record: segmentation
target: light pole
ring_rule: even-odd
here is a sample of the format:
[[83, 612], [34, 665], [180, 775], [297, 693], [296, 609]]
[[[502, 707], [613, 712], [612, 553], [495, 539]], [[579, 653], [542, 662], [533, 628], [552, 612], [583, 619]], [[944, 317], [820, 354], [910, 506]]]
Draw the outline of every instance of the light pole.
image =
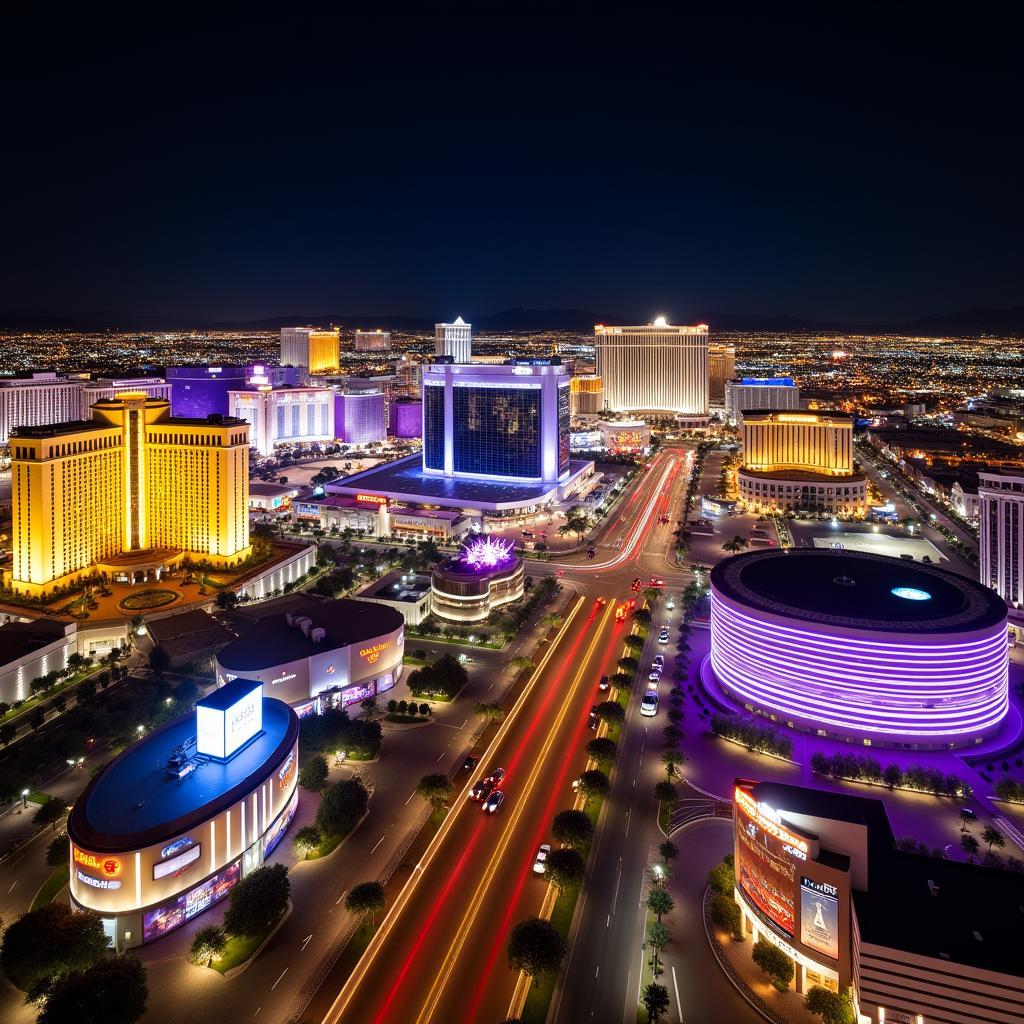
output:
[[27, 809], [27, 798], [29, 794], [30, 790], [28, 788], [24, 788], [21, 792], [23, 803], [23, 809]]

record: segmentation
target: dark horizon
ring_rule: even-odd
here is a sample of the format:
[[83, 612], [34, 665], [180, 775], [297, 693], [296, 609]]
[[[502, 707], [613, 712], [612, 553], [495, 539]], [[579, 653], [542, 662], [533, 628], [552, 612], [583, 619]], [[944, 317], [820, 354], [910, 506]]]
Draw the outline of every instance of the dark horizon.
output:
[[1020, 72], [1007, 34], [932, 15], [925, 26], [912, 12], [863, 17], [705, 19], [659, 15], [633, 22], [593, 14], [513, 20], [499, 15], [452, 18], [434, 11], [429, 16], [347, 19], [321, 26], [322, 45], [310, 47], [308, 26], [275, 26], [274, 34], [234, 26], [140, 38], [87, 26], [12, 25], [5, 85], [15, 97], [7, 124], [6, 223], [0, 310], [111, 311], [123, 317], [233, 323], [336, 310], [429, 320], [519, 308], [664, 313], [680, 322], [706, 310], [832, 324], [892, 325], [975, 307], [1024, 307], [1023, 205], [1017, 181]]

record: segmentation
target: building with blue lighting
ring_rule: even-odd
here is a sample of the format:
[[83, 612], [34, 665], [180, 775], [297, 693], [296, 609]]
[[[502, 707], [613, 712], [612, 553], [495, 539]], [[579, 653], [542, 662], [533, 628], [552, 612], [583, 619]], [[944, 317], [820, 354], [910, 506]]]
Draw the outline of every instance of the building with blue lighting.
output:
[[725, 385], [725, 413], [727, 421], [736, 425], [742, 424], [743, 412], [750, 410], [800, 410], [800, 395], [799, 388], [791, 377], [770, 377], [768, 378], [743, 378], [727, 381]]

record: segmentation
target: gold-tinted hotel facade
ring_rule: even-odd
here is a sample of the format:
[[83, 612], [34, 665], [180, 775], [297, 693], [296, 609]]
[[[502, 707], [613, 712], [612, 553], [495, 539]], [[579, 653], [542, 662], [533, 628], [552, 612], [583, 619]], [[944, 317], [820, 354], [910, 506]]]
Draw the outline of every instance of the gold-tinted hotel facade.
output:
[[234, 565], [250, 554], [248, 526], [249, 424], [226, 416], [207, 420], [171, 417], [169, 402], [131, 391], [93, 404], [93, 420], [19, 429], [12, 434], [13, 565], [9, 584], [19, 592], [37, 596], [99, 572], [119, 573], [160, 567], [187, 556], [222, 566]]

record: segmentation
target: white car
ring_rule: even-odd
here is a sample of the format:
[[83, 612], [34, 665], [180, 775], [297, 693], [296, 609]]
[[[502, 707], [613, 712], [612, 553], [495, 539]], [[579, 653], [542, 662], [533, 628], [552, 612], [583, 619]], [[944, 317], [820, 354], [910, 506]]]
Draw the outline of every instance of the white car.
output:
[[665, 656], [662, 654], [657, 654], [653, 660], [653, 665], [660, 669], [664, 668], [665, 660]]
[[668, 645], [669, 639], [668, 632], [664, 631], [659, 635], [658, 639], [658, 643], [664, 645]]
[[547, 869], [547, 860], [552, 848], [549, 844], [541, 844], [538, 850], [533, 866], [533, 872], [539, 875], [543, 875]]
[[660, 672], [656, 671], [652, 671], [649, 675], [649, 683], [654, 684], [655, 688], [660, 681]]
[[656, 691], [650, 690], [644, 694], [641, 702], [640, 713], [643, 717], [654, 717], [657, 713], [659, 699]]

